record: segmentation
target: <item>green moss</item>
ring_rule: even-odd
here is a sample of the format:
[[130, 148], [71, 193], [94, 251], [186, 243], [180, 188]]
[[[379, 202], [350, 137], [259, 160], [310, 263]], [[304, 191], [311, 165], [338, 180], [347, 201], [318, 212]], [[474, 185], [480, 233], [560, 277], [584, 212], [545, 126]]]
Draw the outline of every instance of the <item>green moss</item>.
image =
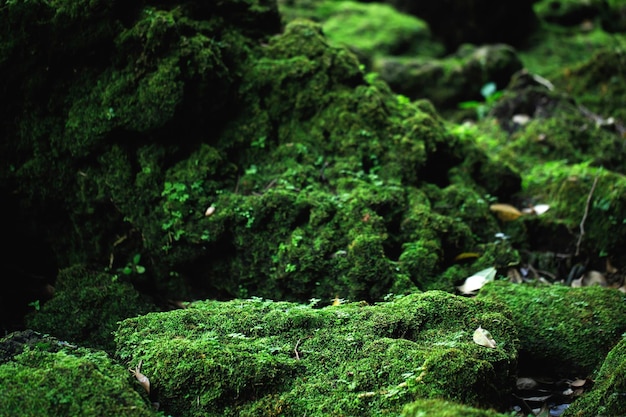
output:
[[41, 342], [38, 347], [26, 348], [9, 362], [0, 364], [0, 394], [3, 399], [0, 403], [0, 414], [5, 415], [37, 416], [46, 415], [86, 416], [95, 415], [158, 416], [148, 401], [147, 395], [131, 377], [125, 368], [116, 364], [105, 353], [70, 347], [46, 349]]
[[[490, 243], [497, 228], [484, 203], [491, 196], [506, 196], [515, 190], [520, 178], [467, 142], [450, 133], [432, 105], [394, 94], [378, 75], [365, 73], [356, 55], [345, 48], [332, 46], [319, 24], [303, 19], [291, 20], [280, 34], [272, 17], [275, 4], [266, 0], [199, 4], [187, 1], [177, 7], [139, 6], [108, 39], [107, 61], [66, 61], [77, 68], [44, 85], [55, 86], [48, 106], [31, 99], [19, 104], [19, 130], [9, 132], [8, 159], [14, 158], [15, 170], [5, 169], [25, 206], [37, 207], [28, 216], [35, 218], [44, 213], [57, 219], [45, 235], [61, 265], [92, 262], [123, 270], [139, 253], [145, 273], [131, 275], [131, 283], [179, 298], [208, 297], [222, 299], [254, 295], [275, 299], [304, 301], [314, 296], [328, 302], [336, 296], [352, 300], [378, 301], [391, 292], [402, 295], [423, 287], [453, 290], [451, 279], [429, 286], [452, 266], [457, 255]], [[29, 86], [29, 94], [45, 94], [40, 84]], [[429, 184], [430, 190], [420, 196], [417, 189]], [[120, 24], [113, 13], [110, 24]], [[47, 64], [42, 56], [37, 66]]]
[[427, 24], [416, 17], [398, 12], [395, 8], [387, 4], [365, 3], [360, 3], [348, 1], [322, 3], [316, 11], [316, 17], [323, 22], [322, 26], [325, 33], [334, 44], [347, 46], [358, 54], [370, 58], [377, 55], [410, 55], [433, 56], [443, 53], [443, 46], [437, 44], [433, 41]]
[[540, 29], [529, 39], [528, 46], [518, 51], [521, 60], [529, 71], [551, 80], [563, 73], [564, 69], [586, 61], [599, 50], [608, 46], [617, 46], [623, 42], [620, 34], [609, 34], [596, 25], [592, 31], [581, 31], [578, 27], [566, 28], [548, 24], [542, 24]]
[[[626, 120], [626, 113], [622, 104], [622, 99], [626, 91], [626, 84], [624, 78], [626, 63], [626, 37], [617, 37], [610, 42], [610, 46], [600, 48], [587, 60], [576, 65], [573, 65], [566, 69], [554, 80], [556, 85], [576, 97], [578, 102], [586, 107], [591, 111], [599, 114], [601, 118], [607, 119], [611, 117], [619, 122]], [[605, 122], [608, 126], [610, 131], [611, 123]]]
[[127, 317], [154, 311], [155, 307], [151, 302], [139, 295], [133, 287], [118, 276], [114, 276], [104, 273], [95, 273], [83, 267], [76, 266], [60, 272], [57, 278], [55, 296], [43, 305], [40, 310], [30, 313], [26, 320], [26, 326], [39, 332], [51, 334], [58, 338], [74, 343], [89, 346], [111, 352], [115, 350], [112, 333], [117, 327], [118, 321]]
[[[593, 167], [588, 164], [567, 165], [562, 162], [554, 162], [533, 169], [526, 174], [524, 188], [524, 193], [543, 203], [550, 205], [550, 210], [543, 215], [533, 220], [531, 224], [538, 230], [538, 237], [548, 242], [550, 234], [561, 238], [564, 234], [557, 229], [565, 228], [570, 231], [563, 242], [554, 247], [577, 246], [580, 251], [594, 257], [608, 257], [618, 265], [622, 265], [626, 261], [622, 254], [621, 248], [624, 237], [620, 227], [626, 217], [622, 197], [625, 184], [623, 175], [599, 168]], [[587, 215], [583, 225], [584, 235], [580, 238], [580, 226], [586, 211]]]
[[452, 402], [438, 399], [421, 399], [405, 406], [402, 412], [402, 417], [455, 417], [459, 416], [468, 417], [503, 417], [510, 414], [500, 414], [492, 410], [488, 410], [478, 409]]
[[567, 409], [563, 415], [565, 417], [581, 417], [591, 415], [620, 415], [626, 407], [626, 401], [624, 397], [624, 392], [626, 392], [626, 343], [624, 338], [618, 344], [613, 347], [606, 357], [601, 367], [593, 376], [594, 386], [591, 391], [574, 401], [572, 405]]
[[[511, 384], [516, 355], [515, 331], [501, 306], [439, 292], [432, 292], [402, 297], [374, 306], [352, 303], [318, 309], [294, 303], [266, 301], [258, 298], [225, 302], [197, 302], [184, 310], [153, 314], [125, 320], [117, 331], [118, 354], [122, 360], [143, 360], [145, 372], [159, 389], [159, 400], [165, 411], [182, 416], [201, 415], [258, 415], [261, 409], [279, 415], [377, 415], [390, 412], [400, 412], [404, 404], [418, 398], [444, 397], [476, 405], [504, 406], [506, 389]], [[484, 348], [472, 342], [472, 332], [480, 325], [489, 328], [499, 344], [497, 349]]]
[[565, 376], [569, 375], [583, 377], [590, 375], [601, 363], [607, 353], [619, 340], [626, 327], [624, 296], [618, 290], [596, 287], [573, 288], [560, 285], [544, 285], [534, 286], [496, 281], [484, 286], [478, 294], [478, 298], [505, 304], [511, 309], [520, 340], [520, 357], [525, 359], [520, 372], [530, 372], [534, 369], [544, 372], [550, 371]]

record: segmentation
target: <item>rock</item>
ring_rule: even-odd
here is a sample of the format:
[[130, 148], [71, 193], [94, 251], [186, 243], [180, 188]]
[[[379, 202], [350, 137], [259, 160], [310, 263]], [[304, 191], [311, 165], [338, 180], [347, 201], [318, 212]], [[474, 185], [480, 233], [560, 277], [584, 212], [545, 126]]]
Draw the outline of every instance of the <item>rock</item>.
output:
[[539, 374], [550, 374], [565, 377], [587, 377], [600, 365], [609, 351], [620, 339], [626, 328], [626, 308], [623, 294], [618, 290], [599, 287], [572, 288], [561, 285], [545, 285], [513, 284], [497, 281], [485, 285], [478, 294], [476, 298], [502, 303], [512, 311], [514, 323], [519, 333], [520, 343], [520, 371], [525, 375], [532, 375], [533, 370]]
[[[248, 415], [268, 407], [290, 415], [378, 415], [391, 412], [400, 413], [404, 405], [418, 398], [444, 398], [484, 407], [506, 407], [507, 393], [515, 384], [516, 335], [503, 307], [438, 291], [419, 293], [369, 306], [361, 303], [347, 303], [320, 309], [305, 305], [259, 299], [196, 302], [183, 310], [151, 314], [125, 320], [116, 333], [117, 355], [133, 362], [143, 359], [143, 371], [160, 390], [159, 400], [165, 412], [183, 417], [199, 412], [212, 415]], [[479, 324], [488, 327], [499, 343], [496, 349], [479, 346], [472, 341], [472, 333]], [[194, 398], [191, 407], [186, 398]]]

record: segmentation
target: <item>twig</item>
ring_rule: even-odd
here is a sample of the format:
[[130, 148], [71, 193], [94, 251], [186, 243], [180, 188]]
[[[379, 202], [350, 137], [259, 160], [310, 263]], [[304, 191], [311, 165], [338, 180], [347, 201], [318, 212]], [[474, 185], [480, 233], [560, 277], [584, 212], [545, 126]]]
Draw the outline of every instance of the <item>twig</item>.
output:
[[581, 221], [579, 226], [580, 234], [576, 246], [576, 251], [575, 256], [578, 256], [580, 251], [580, 247], [582, 240], [583, 236], [585, 233], [584, 224], [588, 215], [591, 199], [597, 184], [599, 176], [600, 171], [599, 169], [596, 173], [593, 184], [587, 197], [584, 213]]
[[299, 354], [297, 350], [299, 344], [301, 340], [302, 339], [298, 339], [298, 340], [295, 345], [294, 350], [295, 355], [297, 360], [300, 360]]

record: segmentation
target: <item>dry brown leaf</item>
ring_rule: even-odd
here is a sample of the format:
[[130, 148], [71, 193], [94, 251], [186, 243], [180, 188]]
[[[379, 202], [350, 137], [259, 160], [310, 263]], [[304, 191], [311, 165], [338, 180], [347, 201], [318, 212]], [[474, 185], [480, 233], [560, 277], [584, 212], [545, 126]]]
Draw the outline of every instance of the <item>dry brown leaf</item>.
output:
[[610, 274], [614, 274], [618, 272], [619, 270], [611, 264], [609, 257], [606, 260], [606, 273]]
[[454, 261], [458, 261], [468, 259], [474, 259], [479, 257], [480, 255], [480, 253], [472, 252], [464, 252], [462, 253], [461, 253], [454, 258]]
[[496, 343], [489, 331], [485, 330], [480, 326], [473, 332], [473, 340], [476, 344], [487, 347], [492, 348], [496, 348]]
[[582, 286], [589, 286], [598, 285], [604, 287], [606, 287], [608, 284], [604, 275], [598, 271], [592, 270], [587, 272], [581, 277], [582, 283], [581, 281]]
[[511, 205], [507, 204], [502, 204], [499, 203], [490, 205], [490, 210], [496, 213], [499, 219], [503, 221], [513, 221], [519, 218], [523, 214], [518, 209]]
[[507, 271], [507, 278], [508, 276], [510, 282], [515, 283], [521, 283], [523, 282], [523, 278], [520, 272], [515, 268], [509, 268]]

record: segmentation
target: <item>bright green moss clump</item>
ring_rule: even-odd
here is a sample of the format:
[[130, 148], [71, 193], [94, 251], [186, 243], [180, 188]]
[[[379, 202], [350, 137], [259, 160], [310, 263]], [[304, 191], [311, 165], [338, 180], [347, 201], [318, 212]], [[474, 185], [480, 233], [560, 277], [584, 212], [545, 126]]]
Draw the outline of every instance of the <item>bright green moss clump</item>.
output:
[[[116, 363], [103, 352], [94, 351], [83, 348], [77, 348], [49, 337], [38, 336], [36, 344], [24, 347], [14, 352], [14, 356], [8, 360], [4, 355], [7, 349], [14, 349], [22, 340], [21, 334], [15, 333], [8, 338], [0, 339], [0, 349], [3, 353], [0, 363], [0, 415], [7, 416], [115, 416], [146, 417], [158, 415], [151, 405], [147, 395], [125, 368]], [[25, 337], [33, 338], [32, 332]]]
[[402, 413], [402, 417], [491, 417], [501, 417], [510, 416], [510, 414], [500, 414], [492, 410], [486, 410], [478, 409], [452, 402], [436, 399], [421, 399], [405, 406]]
[[565, 376], [587, 377], [601, 364], [605, 356], [618, 341], [626, 329], [626, 306], [624, 294], [619, 291], [596, 286], [579, 288], [573, 288], [560, 285], [546, 285], [532, 286], [524, 284], [512, 284], [505, 282], [493, 282], [483, 287], [478, 294], [478, 298], [502, 303], [510, 307], [520, 340], [520, 356], [526, 369], [520, 369], [521, 373], [537, 370], [541, 372], [552, 372]]
[[156, 310], [156, 306], [145, 297], [138, 293], [128, 281], [128, 277], [121, 270], [117, 276], [106, 273], [96, 273], [78, 265], [60, 272], [57, 278], [54, 298], [45, 303], [40, 310], [31, 313], [27, 318], [27, 327], [42, 333], [52, 334], [56, 337], [72, 343], [99, 349], [112, 353], [115, 348], [112, 333], [117, 327], [118, 321], [130, 316], [135, 316]]
[[[373, 306], [355, 303], [316, 309], [306, 305], [257, 299], [220, 302], [207, 301], [193, 303], [188, 309], [153, 314], [124, 320], [116, 334], [119, 358], [134, 363], [142, 359], [145, 372], [159, 391], [159, 399], [166, 412], [181, 416], [220, 415], [250, 416], [254, 415], [315, 416], [335, 415], [374, 416], [386, 413], [399, 413], [405, 404], [419, 398], [446, 398], [477, 406], [504, 406], [516, 364], [516, 340], [515, 331], [502, 306], [435, 291], [407, 296]], [[471, 340], [477, 326], [487, 327], [498, 341], [497, 349], [480, 346]]]

